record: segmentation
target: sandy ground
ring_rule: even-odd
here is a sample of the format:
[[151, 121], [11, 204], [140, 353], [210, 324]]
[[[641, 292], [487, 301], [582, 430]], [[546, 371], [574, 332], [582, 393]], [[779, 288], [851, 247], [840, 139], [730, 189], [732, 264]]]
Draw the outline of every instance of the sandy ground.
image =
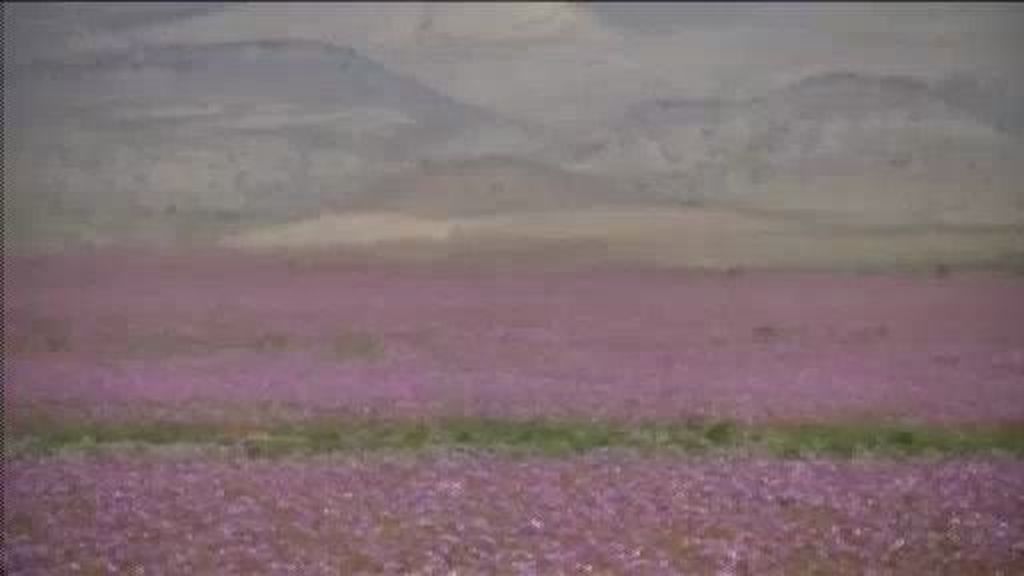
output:
[[229, 235], [220, 242], [226, 247], [269, 252], [356, 248], [393, 259], [439, 259], [455, 257], [496, 258], [503, 254], [565, 246], [587, 246], [574, 257], [592, 261], [633, 262], [675, 267], [723, 268], [727, 267], [845, 269], [881, 267], [926, 267], [941, 263], [956, 265], [1018, 265], [1024, 250], [1024, 236], [1019, 226], [896, 226], [870, 225], [836, 216], [822, 222], [794, 213], [765, 213], [727, 208], [664, 208], [656, 209], [599, 208], [526, 214], [433, 219], [386, 212], [321, 216], [315, 219], [276, 226], [261, 227]]

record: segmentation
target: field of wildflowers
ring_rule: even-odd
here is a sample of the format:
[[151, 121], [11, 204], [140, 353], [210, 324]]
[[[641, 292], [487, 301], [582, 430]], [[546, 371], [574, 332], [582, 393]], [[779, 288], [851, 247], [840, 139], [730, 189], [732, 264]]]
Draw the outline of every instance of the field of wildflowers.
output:
[[1024, 277], [978, 271], [942, 275], [595, 269], [531, 271], [228, 254], [166, 255], [102, 253], [5, 259], [4, 284], [5, 561], [11, 574], [230, 574], [447, 573], [786, 574], [1008, 574], [1024, 572], [1024, 306]]

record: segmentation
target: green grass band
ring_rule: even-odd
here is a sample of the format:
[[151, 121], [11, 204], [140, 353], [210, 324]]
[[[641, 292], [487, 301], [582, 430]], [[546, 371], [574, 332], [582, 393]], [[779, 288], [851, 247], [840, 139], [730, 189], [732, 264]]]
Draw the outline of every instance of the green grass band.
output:
[[128, 445], [153, 447], [177, 444], [236, 447], [253, 457], [340, 452], [395, 451], [420, 451], [434, 449], [460, 449], [554, 455], [584, 453], [601, 449], [622, 449], [699, 454], [717, 452], [744, 453], [783, 457], [831, 457], [1001, 454], [1024, 457], [1024, 424], [935, 426], [886, 423], [860, 423], [741, 424], [729, 421], [646, 422], [635, 423], [562, 420], [516, 420], [483, 418], [393, 419], [325, 418], [240, 425], [221, 422], [181, 422], [140, 420], [128, 422], [32, 420], [8, 430], [7, 455], [50, 454], [65, 451], [89, 451]]

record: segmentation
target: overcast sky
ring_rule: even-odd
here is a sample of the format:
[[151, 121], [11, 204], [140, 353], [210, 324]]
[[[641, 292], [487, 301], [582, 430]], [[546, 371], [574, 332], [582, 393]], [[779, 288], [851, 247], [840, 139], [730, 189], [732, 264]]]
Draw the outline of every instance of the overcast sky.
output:
[[[61, 57], [73, 51], [167, 42], [198, 43], [245, 39], [299, 37], [348, 44], [408, 68], [425, 67], [424, 74], [437, 74], [447, 67], [454, 90], [466, 92], [476, 73], [472, 60], [508, 62], [535, 59], [537, 65], [560, 54], [571, 60], [580, 60], [571, 47], [589, 51], [611, 69], [625, 61], [631, 70], [643, 69], [654, 86], [660, 76], [663, 84], [673, 85], [682, 80], [695, 87], [725, 81], [744, 86], [742, 75], [758, 81], [767, 78], [766, 68], [779, 75], [809, 67], [843, 66], [933, 75], [951, 69], [974, 69], [987, 74], [1004, 76], [1015, 85], [1021, 85], [1024, 69], [1016, 55], [1024, 52], [1024, 6], [1017, 4], [797, 4], [595, 3], [561, 8], [557, 5], [391, 4], [371, 5], [349, 4], [154, 4], [112, 3], [43, 5], [27, 4], [7, 5], [7, 55], [19, 63], [42, 57]], [[523, 30], [524, 45], [519, 53], [498, 55], [446, 46], [443, 55], [405, 32], [411, 28], [422, 28], [426, 22], [450, 37], [460, 35], [486, 49], [489, 39], [508, 39]], [[558, 94], [558, 86], [545, 86], [546, 93]]]

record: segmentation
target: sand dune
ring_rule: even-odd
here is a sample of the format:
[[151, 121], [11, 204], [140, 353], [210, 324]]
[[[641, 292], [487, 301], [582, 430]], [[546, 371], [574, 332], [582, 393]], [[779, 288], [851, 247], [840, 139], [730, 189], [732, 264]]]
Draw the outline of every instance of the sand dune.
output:
[[339, 245], [366, 245], [406, 240], [425, 241], [437, 241], [449, 238], [453, 226], [451, 222], [430, 220], [396, 214], [363, 214], [339, 215], [324, 215], [314, 219], [249, 231], [227, 237], [223, 243], [229, 247], [254, 248], [291, 248]]
[[597, 208], [586, 210], [443, 219], [430, 219], [394, 213], [368, 213], [326, 216], [284, 225], [261, 228], [225, 237], [221, 244], [234, 249], [256, 250], [367, 249], [376, 254], [401, 258], [465, 258], [496, 262], [529, 254], [542, 260], [567, 257], [590, 262], [637, 262], [656, 265], [711, 268], [750, 267], [830, 268], [919, 267], [942, 263], [954, 265], [1000, 265], [1018, 261], [1024, 252], [1024, 232], [1018, 227], [937, 228], [869, 228], [850, 226], [839, 231], [833, 226], [817, 226], [811, 221], [712, 208], [662, 209]]

